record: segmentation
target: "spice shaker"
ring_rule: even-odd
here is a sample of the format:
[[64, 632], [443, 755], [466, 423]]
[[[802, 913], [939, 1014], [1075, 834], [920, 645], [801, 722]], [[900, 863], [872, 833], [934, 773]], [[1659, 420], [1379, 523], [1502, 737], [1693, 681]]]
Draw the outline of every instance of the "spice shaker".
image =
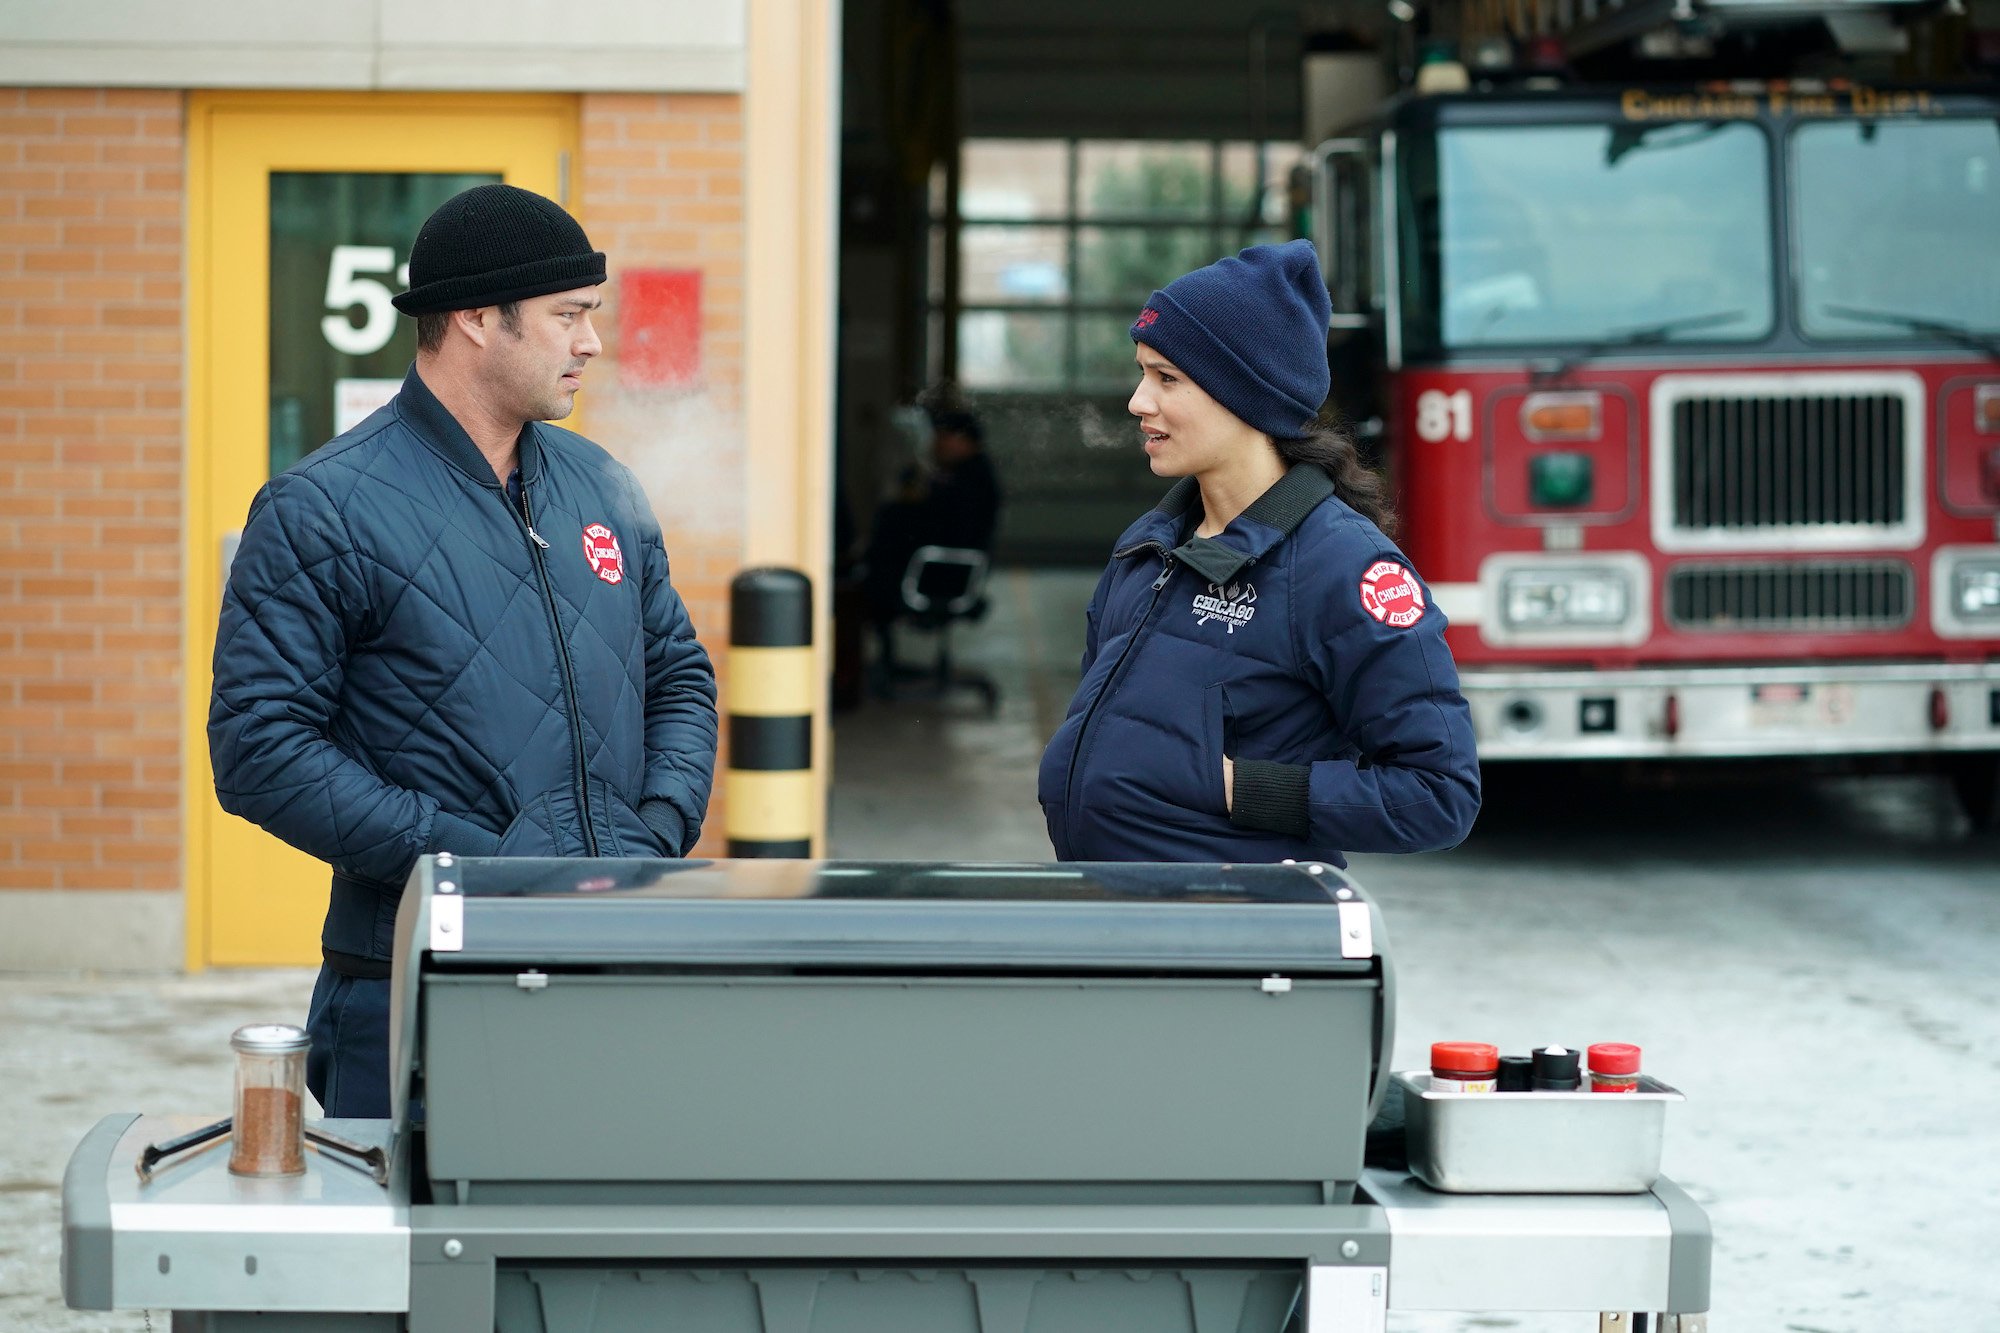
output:
[[1439, 1092], [1468, 1093], [1491, 1093], [1495, 1091], [1500, 1058], [1497, 1047], [1488, 1043], [1472, 1042], [1436, 1042], [1431, 1047], [1431, 1090]]
[[1529, 1092], [1532, 1087], [1532, 1062], [1529, 1056], [1500, 1055], [1498, 1065], [1497, 1092]]
[[259, 1177], [284, 1177], [304, 1174], [303, 1116], [304, 1066], [310, 1039], [302, 1028], [286, 1024], [254, 1024], [237, 1029], [230, 1039], [236, 1058], [232, 1148], [228, 1169], [232, 1174]]
[[1581, 1085], [1579, 1053], [1573, 1049], [1553, 1045], [1535, 1049], [1532, 1053], [1532, 1087], [1535, 1092], [1579, 1092]]
[[1636, 1093], [1639, 1087], [1641, 1048], [1633, 1043], [1596, 1043], [1588, 1047], [1587, 1056], [1591, 1093]]

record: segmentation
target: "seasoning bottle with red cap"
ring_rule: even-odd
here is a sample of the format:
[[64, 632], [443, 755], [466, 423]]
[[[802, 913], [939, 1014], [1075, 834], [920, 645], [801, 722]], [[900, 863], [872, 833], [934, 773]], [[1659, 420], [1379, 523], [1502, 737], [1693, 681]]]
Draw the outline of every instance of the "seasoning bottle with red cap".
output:
[[1437, 1042], [1431, 1046], [1431, 1090], [1441, 1092], [1488, 1093], [1495, 1091], [1499, 1065], [1499, 1052], [1495, 1045], [1477, 1042]]
[[1588, 1047], [1586, 1055], [1591, 1093], [1634, 1093], [1638, 1091], [1642, 1049], [1633, 1043], [1596, 1043]]

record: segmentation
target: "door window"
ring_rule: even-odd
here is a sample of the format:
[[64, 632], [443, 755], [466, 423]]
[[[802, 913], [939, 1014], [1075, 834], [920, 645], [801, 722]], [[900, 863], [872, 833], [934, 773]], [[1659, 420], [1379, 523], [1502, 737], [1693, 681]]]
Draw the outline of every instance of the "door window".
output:
[[394, 395], [415, 353], [414, 322], [398, 314], [389, 298], [407, 288], [408, 249], [423, 221], [443, 202], [464, 189], [501, 179], [490, 173], [329, 172], [271, 172], [269, 178], [270, 239], [269, 308], [270, 387], [269, 474], [282, 472], [321, 444], [354, 425]]

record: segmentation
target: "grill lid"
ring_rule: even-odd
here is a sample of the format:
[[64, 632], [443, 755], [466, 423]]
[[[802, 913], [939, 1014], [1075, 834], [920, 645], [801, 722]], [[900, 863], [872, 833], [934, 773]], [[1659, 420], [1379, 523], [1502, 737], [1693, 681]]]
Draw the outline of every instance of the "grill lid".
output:
[[1326, 865], [884, 863], [792, 860], [731, 860], [457, 858], [442, 872], [426, 857], [415, 872], [427, 897], [433, 878], [450, 878], [462, 902], [461, 949], [430, 954], [430, 967], [647, 965], [677, 967], [760, 965], [785, 967], [1350, 972], [1368, 970], [1378, 949], [1364, 895], [1341, 871]]

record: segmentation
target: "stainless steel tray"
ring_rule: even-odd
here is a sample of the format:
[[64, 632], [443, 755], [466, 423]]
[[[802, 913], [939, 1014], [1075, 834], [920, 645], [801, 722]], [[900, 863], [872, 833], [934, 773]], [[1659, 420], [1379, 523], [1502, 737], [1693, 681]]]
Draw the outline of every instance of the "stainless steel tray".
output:
[[1643, 1074], [1636, 1093], [1448, 1093], [1431, 1091], [1428, 1071], [1406, 1071], [1393, 1076], [1403, 1090], [1410, 1171], [1434, 1189], [1462, 1193], [1634, 1193], [1647, 1191], [1659, 1175], [1667, 1104], [1686, 1100], [1679, 1091]]

